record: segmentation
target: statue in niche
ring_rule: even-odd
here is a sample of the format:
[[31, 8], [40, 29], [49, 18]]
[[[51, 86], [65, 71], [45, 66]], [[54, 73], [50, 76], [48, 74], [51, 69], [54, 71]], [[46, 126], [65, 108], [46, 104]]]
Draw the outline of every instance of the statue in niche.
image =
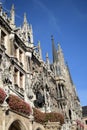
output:
[[2, 58], [1, 69], [2, 67], [2, 78], [3, 84], [12, 84], [12, 77], [11, 70], [12, 72], [11, 67], [10, 61], [8, 61], [5, 55], [5, 53], [3, 53]]
[[37, 107], [42, 108], [44, 106], [45, 102], [44, 95], [41, 95], [43, 94], [39, 91], [37, 91], [36, 94], [36, 100], [34, 102], [35, 107], [36, 107], [39, 108]]
[[47, 111], [51, 112], [50, 111], [50, 98], [49, 91], [46, 91], [46, 96], [47, 100], [46, 107]]
[[36, 96], [36, 100], [34, 101], [34, 105], [37, 107], [42, 108], [44, 106], [45, 102], [44, 94], [43, 87], [44, 86], [43, 83], [43, 79], [41, 74], [39, 72], [36, 76], [35, 74], [35, 78], [33, 88], [34, 92]]
[[34, 92], [33, 94], [31, 83], [31, 79], [29, 74], [26, 75], [25, 86], [25, 98], [26, 102], [30, 103], [33, 108], [33, 101], [35, 97], [34, 96]]
[[10, 60], [9, 62], [4, 52], [2, 55], [2, 59], [0, 60], [2, 60], [1, 65], [1, 76], [2, 84], [4, 85], [4, 89], [7, 95], [9, 95], [9, 88], [8, 88], [11, 84], [12, 86], [12, 67], [10, 63]]
[[45, 103], [45, 110], [48, 112], [50, 112], [50, 104], [51, 106], [50, 98], [49, 89], [46, 83], [46, 86], [44, 90]]

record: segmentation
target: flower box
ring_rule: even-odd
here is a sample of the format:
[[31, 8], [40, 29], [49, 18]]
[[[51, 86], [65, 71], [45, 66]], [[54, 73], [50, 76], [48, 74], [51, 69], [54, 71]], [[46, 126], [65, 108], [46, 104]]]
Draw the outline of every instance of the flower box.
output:
[[5, 91], [1, 88], [0, 89], [0, 103], [1, 105], [4, 101], [6, 97], [6, 95]]

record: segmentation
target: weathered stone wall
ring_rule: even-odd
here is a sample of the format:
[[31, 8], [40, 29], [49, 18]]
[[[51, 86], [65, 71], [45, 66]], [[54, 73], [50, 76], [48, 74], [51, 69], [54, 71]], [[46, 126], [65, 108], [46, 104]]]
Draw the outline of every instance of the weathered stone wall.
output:
[[[16, 127], [19, 128], [20, 127], [20, 130], [53, 130], [51, 129], [57, 130], [61, 130], [61, 125], [57, 122], [49, 122], [44, 125], [37, 123], [30, 119], [29, 117], [16, 113], [9, 110], [9, 111], [2, 108], [4, 107], [0, 107], [0, 130], [9, 130], [10, 126], [14, 123], [16, 122]], [[18, 124], [19, 126], [17, 126]]]
[[16, 121], [17, 122], [18, 121], [20, 125], [20, 126], [22, 129], [20, 130], [32, 130], [32, 123], [29, 118], [19, 114], [15, 113], [11, 111], [8, 111], [8, 113], [6, 114], [7, 111], [2, 110], [4, 109], [2, 108], [0, 108], [0, 130], [9, 130], [10, 127], [12, 123]]
[[61, 126], [59, 122], [47, 122], [46, 124], [42, 125], [38, 123], [34, 122], [33, 125], [33, 130], [61, 130]]
[[4, 130], [2, 129], [3, 127], [3, 122], [4, 120], [2, 108], [0, 106], [0, 130]]

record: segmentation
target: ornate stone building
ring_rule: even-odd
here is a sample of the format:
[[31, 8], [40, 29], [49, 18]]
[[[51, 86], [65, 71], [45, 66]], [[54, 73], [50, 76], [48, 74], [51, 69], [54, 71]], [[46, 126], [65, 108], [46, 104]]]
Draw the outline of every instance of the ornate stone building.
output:
[[[77, 96], [75, 87], [71, 78], [70, 72], [68, 66], [65, 62], [62, 50], [60, 45], [58, 45], [58, 49], [56, 51], [54, 40], [52, 35], [52, 40], [53, 58], [53, 62], [54, 63], [50, 64], [48, 54], [46, 56], [46, 61], [42, 61], [42, 54], [40, 45], [39, 41], [37, 46], [34, 46], [33, 36], [33, 32], [31, 24], [28, 23], [26, 16], [26, 14], [24, 14], [24, 19], [22, 27], [16, 27], [15, 22], [15, 10], [13, 5], [10, 13], [10, 17], [7, 16], [6, 12], [4, 12], [2, 6], [0, 6], [0, 88], [2, 88], [6, 94], [6, 98], [5, 98], [3, 103], [0, 106], [0, 130], [30, 130], [43, 129], [41, 130], [47, 129], [70, 130], [82, 130], [83, 128], [84, 127], [78, 125], [78, 120], [81, 124], [82, 112], [82, 110], [78, 96]], [[8, 100], [9, 95], [13, 95], [17, 96], [21, 99], [29, 104], [30, 104], [31, 108], [36, 108], [45, 113], [49, 113], [54, 112], [62, 113], [64, 117], [64, 123], [65, 124], [61, 125], [58, 123], [53, 122], [53, 123], [48, 122], [48, 124], [43, 125], [39, 123], [37, 123], [34, 119], [33, 112], [31, 112], [30, 116], [21, 114], [18, 112], [9, 108], [8, 102], [9, 98]]]

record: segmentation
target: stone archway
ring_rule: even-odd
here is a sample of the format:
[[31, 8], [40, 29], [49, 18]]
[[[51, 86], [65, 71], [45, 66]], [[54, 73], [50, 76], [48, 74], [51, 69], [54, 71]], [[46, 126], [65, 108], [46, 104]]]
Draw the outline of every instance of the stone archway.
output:
[[10, 126], [8, 130], [26, 130], [24, 126], [21, 122], [22, 121], [16, 120], [10, 125]]
[[39, 126], [36, 130], [42, 130]]

